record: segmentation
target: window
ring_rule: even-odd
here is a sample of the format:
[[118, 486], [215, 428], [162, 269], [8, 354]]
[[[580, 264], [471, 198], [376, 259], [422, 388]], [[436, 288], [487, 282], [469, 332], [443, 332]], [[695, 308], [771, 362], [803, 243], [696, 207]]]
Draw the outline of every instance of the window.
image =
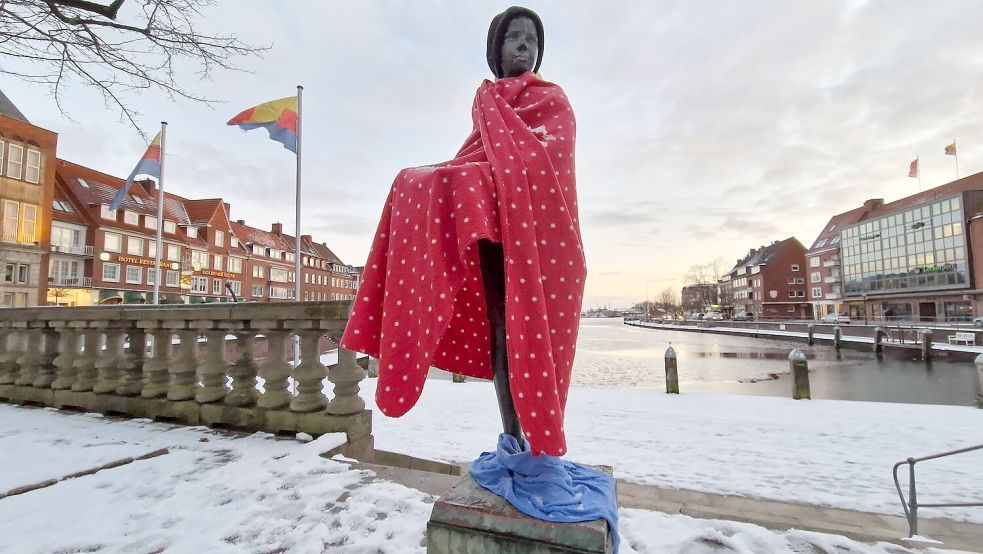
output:
[[286, 261], [290, 262], [294, 262], [296, 258], [295, 259], [295, 254], [291, 253], [287, 252], [289, 253], [285, 253], [285, 257]]
[[190, 238], [198, 238], [198, 228], [196, 227], [187, 227], [185, 228], [186, 234], [186, 236]]
[[102, 278], [104, 281], [119, 282], [119, 276], [120, 268], [119, 264], [103, 263], [103, 269]]
[[60, 200], [53, 200], [53, 209], [64, 212], [70, 213], [74, 211], [70, 203], [66, 201]]
[[147, 285], [156, 285], [156, 280], [157, 270], [154, 268], [147, 268]]
[[279, 268], [270, 268], [270, 280], [283, 283], [290, 282], [287, 271], [283, 269]]
[[49, 284], [70, 286], [79, 285], [79, 262], [72, 260], [62, 260], [52, 259], [49, 265]]
[[252, 268], [252, 274], [254, 278], [264, 278], [264, 267], [259, 265], [254, 265]]
[[[3, 163], [4, 159], [4, 155], [5, 143], [4, 141], [0, 140], [0, 175], [3, 175], [4, 164]], [[9, 304], [4, 304], [5, 306], [9, 306]]]
[[207, 277], [203, 277], [194, 276], [192, 279], [192, 286], [191, 291], [195, 293], [207, 293], [207, 285], [208, 281]]
[[217, 278], [212, 280], [212, 294], [218, 295], [222, 294], [222, 280]]
[[225, 235], [223, 231], [216, 230], [214, 236], [215, 246], [224, 247], [225, 239]]
[[131, 194], [130, 196], [135, 203], [141, 206], [144, 206], [145, 204], [144, 200], [138, 196], [134, 195]]
[[103, 219], [113, 220], [113, 221], [117, 220], [117, 211], [111, 209], [109, 205], [104, 204], [100, 206], [100, 214]]
[[269, 257], [278, 259], [282, 259], [282, 251], [278, 249], [273, 248], [269, 248]]
[[792, 264], [790, 269], [792, 270], [790, 271], [796, 272], [800, 270], [799, 265], [797, 264]]
[[817, 287], [816, 288], [812, 288], [812, 297], [815, 298], [821, 298], [822, 296], [822, 289]]
[[6, 173], [8, 177], [15, 179], [22, 179], [23, 159], [23, 147], [15, 144], [10, 144], [8, 148], [8, 156]]
[[176, 234], [176, 223], [172, 221], [165, 220], [164, 222], [163, 231], [167, 233]]
[[142, 284], [142, 268], [138, 266], [126, 265], [126, 282], [132, 284]]
[[821, 273], [817, 271], [815, 272], [811, 272], [810, 275], [810, 282], [813, 283], [817, 283], [821, 282]]
[[790, 277], [788, 280], [788, 284], [795, 284], [796, 279], [794, 277]]
[[305, 284], [308, 283], [310, 283], [310, 274], [308, 273], [304, 273], [304, 280]]
[[794, 313], [795, 309], [796, 308], [792, 305], [789, 305], [787, 309], [788, 313]]
[[122, 239], [121, 235], [113, 233], [105, 233], [104, 240], [104, 250], [110, 252], [114, 252], [118, 253], [122, 251]]
[[307, 291], [305, 291], [303, 300], [305, 301], [309, 301], [309, 297], [310, 293]]
[[239, 247], [239, 243], [238, 238], [234, 236], [230, 238], [230, 246], [233, 247]]
[[165, 274], [165, 282], [166, 286], [176, 287], [179, 286], [180, 280], [180, 275], [178, 271], [171, 270], [167, 270]]
[[809, 258], [809, 266], [813, 268], [819, 267], [821, 262], [819, 256], [814, 256]]
[[795, 278], [795, 283], [793, 284], [804, 284], [804, 278], [800, 277], [796, 277], [798, 278]]
[[213, 255], [213, 269], [217, 271], [223, 271], [224, 256], [220, 255]]
[[148, 241], [147, 249], [148, 253], [148, 257], [156, 259], [157, 249], [157, 244], [155, 240], [153, 241]]
[[21, 208], [21, 242], [31, 243], [36, 241], [37, 206], [32, 204], [22, 203]]
[[157, 228], [157, 218], [153, 216], [144, 216], [144, 225], [146, 228], [155, 229]]
[[253, 244], [251, 250], [253, 255], [265, 255], [265, 250], [262, 246]]
[[795, 298], [796, 296], [796, 291], [792, 290], [790, 290], [788, 295], [790, 299], [791, 298]]
[[4, 282], [12, 284], [29, 284], [30, 266], [26, 264], [7, 263], [5, 265]]
[[251, 295], [254, 297], [263, 297], [264, 289], [263, 285], [253, 285], [252, 288]]
[[241, 281], [227, 281], [227, 284], [231, 286], [232, 292], [237, 296], [241, 295]]
[[40, 179], [41, 153], [40, 151], [33, 149], [27, 149], [27, 168], [25, 178], [25, 180], [31, 183], [39, 183]]
[[172, 244], [168, 244], [166, 247], [167, 259], [171, 261], [180, 261], [180, 246]]
[[50, 241], [51, 245], [65, 249], [82, 246], [82, 231], [75, 229], [52, 225]]
[[78, 180], [78, 184], [83, 188], [90, 188], [89, 184], [83, 179], [79, 178]]
[[4, 200], [3, 204], [4, 208], [3, 219], [3, 241], [16, 242], [18, 239], [18, 233], [19, 211], [20, 205], [18, 202], [10, 200]]
[[228, 264], [227, 271], [235, 273], [242, 273], [242, 268], [243, 258], [231, 257], [228, 260]]
[[123, 222], [129, 225], [139, 225], [139, 214], [128, 210], [124, 210]]
[[130, 236], [127, 239], [127, 254], [139, 256], [143, 256], [143, 245], [144, 241], [142, 239]]
[[208, 268], [208, 255], [207, 251], [196, 250], [192, 249], [191, 254], [191, 259], [193, 268], [197, 268], [194, 270], [199, 270], [202, 268]]

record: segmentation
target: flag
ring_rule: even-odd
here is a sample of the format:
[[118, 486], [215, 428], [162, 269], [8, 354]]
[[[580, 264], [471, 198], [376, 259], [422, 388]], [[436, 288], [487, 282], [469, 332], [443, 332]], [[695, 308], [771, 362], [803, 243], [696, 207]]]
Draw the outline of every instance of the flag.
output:
[[919, 174], [918, 159], [911, 162], [908, 177], [914, 178], [918, 178]]
[[298, 104], [296, 96], [275, 100], [247, 109], [228, 121], [227, 125], [238, 126], [244, 130], [250, 130], [261, 127], [267, 129], [272, 140], [282, 143], [284, 147], [296, 154], [297, 150], [297, 114]]
[[945, 149], [945, 155], [956, 155], [956, 143], [954, 142], [951, 144], [946, 146]]
[[159, 180], [161, 176], [161, 134], [158, 132], [141, 159], [128, 177], [125, 183], [119, 190], [113, 199], [110, 208], [114, 210], [118, 209], [132, 185], [136, 176], [141, 175], [149, 175]]

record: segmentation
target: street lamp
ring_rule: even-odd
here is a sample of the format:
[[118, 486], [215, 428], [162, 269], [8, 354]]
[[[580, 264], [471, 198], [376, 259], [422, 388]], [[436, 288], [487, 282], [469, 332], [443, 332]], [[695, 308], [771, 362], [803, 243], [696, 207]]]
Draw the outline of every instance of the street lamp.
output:
[[864, 326], [868, 324], [867, 313], [867, 292], [868, 291], [864, 290], [862, 295], [863, 301], [864, 322]]

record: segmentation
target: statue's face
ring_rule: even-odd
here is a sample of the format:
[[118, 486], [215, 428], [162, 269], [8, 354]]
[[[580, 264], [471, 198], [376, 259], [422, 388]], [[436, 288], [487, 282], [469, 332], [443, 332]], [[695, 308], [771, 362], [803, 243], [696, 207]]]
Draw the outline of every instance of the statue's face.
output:
[[505, 34], [501, 50], [501, 65], [504, 77], [515, 77], [527, 71], [531, 71], [536, 65], [539, 50], [537, 30], [533, 21], [527, 17], [518, 17], [510, 21]]

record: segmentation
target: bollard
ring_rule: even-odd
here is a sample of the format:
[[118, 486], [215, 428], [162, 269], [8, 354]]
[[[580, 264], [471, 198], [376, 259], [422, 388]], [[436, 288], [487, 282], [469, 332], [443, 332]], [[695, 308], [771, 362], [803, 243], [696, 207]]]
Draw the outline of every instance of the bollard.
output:
[[838, 324], [834, 328], [834, 336], [833, 340], [834, 342], [834, 346], [836, 350], [840, 350], [842, 346], [842, 331]]
[[811, 399], [808, 369], [808, 362], [803, 352], [796, 347], [789, 355], [789, 365], [792, 376], [793, 392], [793, 399]]
[[977, 373], [977, 406], [983, 410], [983, 354], [981, 354], [976, 357], [975, 362]]
[[886, 335], [886, 331], [881, 327], [877, 326], [874, 330], [874, 352], [877, 354], [881, 354], [883, 351], [883, 347], [882, 345], [883, 339]]
[[814, 331], [815, 327], [814, 324], [809, 323], [808, 328], [808, 339], [807, 343], [810, 347], [814, 345]]
[[921, 351], [922, 359], [926, 362], [931, 362], [931, 354], [933, 339], [933, 333], [929, 328], [920, 332], [922, 341], [921, 342]]
[[670, 343], [670, 345], [665, 353], [666, 390], [667, 394], [679, 394], [679, 390], [677, 366], [677, 357], [675, 352]]

